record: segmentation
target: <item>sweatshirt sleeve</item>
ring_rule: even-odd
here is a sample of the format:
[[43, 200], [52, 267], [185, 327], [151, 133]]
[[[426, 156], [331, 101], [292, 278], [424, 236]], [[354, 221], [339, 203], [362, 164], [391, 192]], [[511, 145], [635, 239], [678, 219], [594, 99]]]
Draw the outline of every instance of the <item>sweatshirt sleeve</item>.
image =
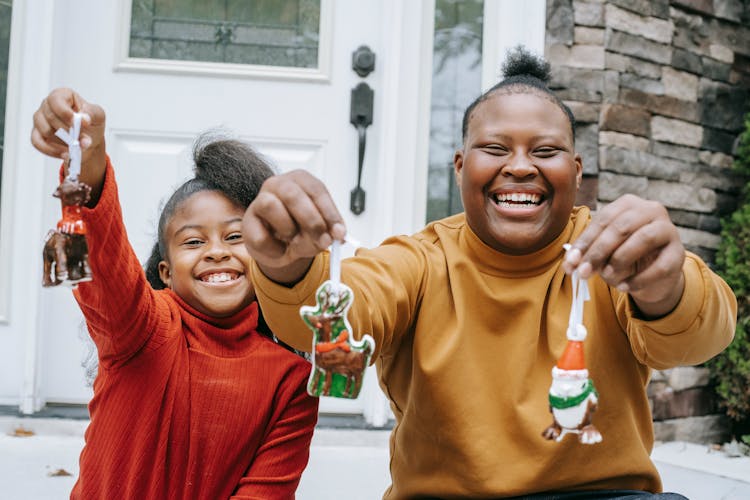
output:
[[683, 270], [685, 278], [685, 288], [682, 298], [674, 310], [666, 316], [655, 320], [647, 321], [639, 318], [636, 307], [626, 294], [613, 290], [613, 296], [619, 319], [628, 334], [633, 351], [639, 361], [655, 369], [665, 369], [677, 366], [701, 364], [721, 352], [732, 340], [736, 327], [737, 304], [734, 294], [726, 282], [708, 268], [706, 264], [694, 254], [687, 252]]
[[286, 382], [280, 385], [281, 391], [289, 390], [289, 394], [279, 398], [279, 414], [270, 427], [251, 464], [239, 482], [237, 488], [231, 498], [237, 500], [293, 499], [303, 472], [308, 462], [310, 446], [317, 418], [318, 399], [307, 395], [306, 386], [309, 365], [300, 363], [294, 371], [285, 378]]
[[144, 346], [157, 326], [157, 295], [145, 279], [145, 274], [128, 240], [123, 221], [112, 164], [108, 157], [104, 185], [100, 199], [94, 208], [83, 208], [82, 213], [86, 226], [90, 265], [93, 277], [92, 281], [79, 284], [73, 292], [86, 320], [88, 329], [96, 345], [101, 363], [106, 366], [126, 360]]
[[[428, 258], [417, 239], [412, 237], [401, 236], [390, 238], [374, 249], [360, 249], [354, 257], [342, 261], [341, 280], [353, 290], [354, 298], [348, 317], [355, 339], [369, 333], [374, 339], [376, 344], [373, 362], [383, 353], [391, 352], [398, 347], [401, 338], [413, 322], [423, 293]], [[315, 305], [315, 291], [329, 276], [329, 256], [327, 252], [317, 255], [304, 279], [290, 289], [266, 278], [254, 262], [252, 269], [252, 276], [259, 302], [270, 328], [282, 340], [296, 349], [310, 352], [312, 344], [312, 333], [300, 318], [299, 309], [301, 305]]]

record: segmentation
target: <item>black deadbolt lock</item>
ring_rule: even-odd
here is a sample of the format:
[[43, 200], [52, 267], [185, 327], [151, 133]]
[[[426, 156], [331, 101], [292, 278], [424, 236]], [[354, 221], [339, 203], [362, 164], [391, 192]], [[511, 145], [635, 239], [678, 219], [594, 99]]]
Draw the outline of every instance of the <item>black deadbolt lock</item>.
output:
[[352, 69], [361, 77], [365, 77], [373, 71], [375, 66], [375, 54], [369, 47], [362, 45], [352, 53]]

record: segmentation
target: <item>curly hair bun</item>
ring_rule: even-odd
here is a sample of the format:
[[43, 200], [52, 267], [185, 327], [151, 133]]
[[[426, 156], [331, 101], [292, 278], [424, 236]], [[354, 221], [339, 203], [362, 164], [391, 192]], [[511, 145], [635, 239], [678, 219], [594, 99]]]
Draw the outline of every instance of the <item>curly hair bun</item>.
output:
[[521, 76], [529, 76], [537, 78], [546, 84], [550, 82], [551, 74], [550, 65], [541, 57], [534, 55], [523, 46], [519, 45], [508, 51], [506, 58], [502, 66], [502, 72], [504, 79]]

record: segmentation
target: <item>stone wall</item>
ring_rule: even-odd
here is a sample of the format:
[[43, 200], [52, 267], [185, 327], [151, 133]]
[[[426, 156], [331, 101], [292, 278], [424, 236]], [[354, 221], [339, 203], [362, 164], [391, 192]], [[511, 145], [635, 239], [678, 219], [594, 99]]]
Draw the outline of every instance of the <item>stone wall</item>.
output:
[[[743, 127], [743, 115], [750, 110], [750, 0], [547, 0], [546, 56], [552, 67], [552, 89], [569, 105], [577, 120], [576, 144], [584, 163], [584, 182], [577, 201], [597, 209], [627, 192], [664, 203], [686, 247], [712, 264], [719, 239], [721, 217], [735, 210], [743, 181], [730, 170], [737, 137]], [[717, 411], [705, 369], [683, 368], [655, 373], [649, 389], [657, 439], [720, 442], [726, 435], [727, 425]]]
[[733, 152], [750, 100], [750, 0], [694, 0], [678, 1], [656, 0], [548, 0], [546, 54], [553, 72], [552, 88], [572, 108], [578, 123], [577, 146], [584, 159], [584, 184], [578, 200], [596, 209], [627, 192], [665, 203], [686, 247], [712, 262], [719, 240], [720, 218], [736, 208], [737, 194], [744, 183], [730, 171]]

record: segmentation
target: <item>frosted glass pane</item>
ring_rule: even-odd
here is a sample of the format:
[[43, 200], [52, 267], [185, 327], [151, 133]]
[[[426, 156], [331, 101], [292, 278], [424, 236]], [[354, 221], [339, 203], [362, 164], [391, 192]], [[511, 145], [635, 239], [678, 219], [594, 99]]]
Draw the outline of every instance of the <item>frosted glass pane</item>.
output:
[[435, 8], [435, 22], [430, 129], [427, 199], [427, 222], [463, 211], [453, 172], [453, 153], [461, 147], [461, 125], [464, 109], [479, 95], [481, 88], [482, 34], [483, 20], [483, 0], [437, 0]]
[[194, 61], [309, 68], [317, 68], [320, 19], [320, 0], [133, 0], [132, 9], [129, 53], [130, 57]]

